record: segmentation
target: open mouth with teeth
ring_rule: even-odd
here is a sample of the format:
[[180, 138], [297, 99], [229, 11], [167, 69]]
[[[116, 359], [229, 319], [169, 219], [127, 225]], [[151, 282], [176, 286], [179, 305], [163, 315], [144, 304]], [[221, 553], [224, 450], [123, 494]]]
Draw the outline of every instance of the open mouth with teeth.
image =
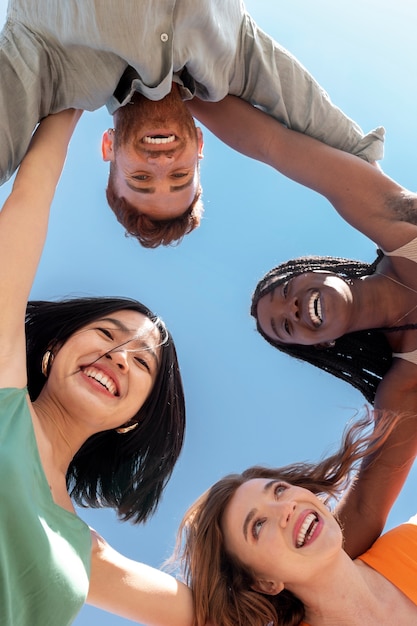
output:
[[174, 143], [177, 137], [173, 134], [166, 135], [158, 134], [156, 135], [148, 135], [144, 137], [143, 138], [143, 143], [155, 145], [164, 145]]
[[296, 548], [300, 548], [310, 541], [318, 525], [319, 521], [318, 517], [315, 513], [311, 512], [305, 518], [297, 535], [296, 540]]
[[310, 297], [308, 304], [308, 312], [311, 320], [314, 326], [317, 327], [321, 325], [323, 321], [322, 314], [322, 309], [320, 295], [319, 291], [314, 291]]
[[114, 396], [119, 396], [117, 388], [113, 380], [108, 376], [104, 373], [94, 368], [90, 368], [86, 367], [88, 368], [83, 369], [83, 373], [88, 377], [93, 379], [101, 385], [110, 393]]

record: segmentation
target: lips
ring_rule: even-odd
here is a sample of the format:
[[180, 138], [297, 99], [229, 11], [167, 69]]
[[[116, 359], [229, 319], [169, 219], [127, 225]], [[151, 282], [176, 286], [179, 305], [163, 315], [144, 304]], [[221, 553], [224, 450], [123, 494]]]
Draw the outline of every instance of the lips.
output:
[[170, 144], [175, 142], [176, 138], [175, 134], [155, 134], [153, 135], [148, 135], [144, 136], [142, 140], [144, 144], [157, 145], [165, 145]]
[[314, 291], [310, 296], [308, 300], [307, 307], [309, 318], [311, 322], [315, 328], [319, 327], [323, 323], [322, 310], [321, 297], [319, 291]]
[[301, 548], [305, 545], [309, 543], [312, 539], [317, 528], [319, 523], [319, 519], [316, 513], [310, 511], [304, 518], [298, 531], [295, 538], [295, 544], [297, 549]]
[[114, 396], [118, 396], [119, 394], [115, 381], [108, 375], [101, 370], [91, 366], [82, 369], [83, 373], [88, 377], [93, 379], [101, 385], [110, 393]]

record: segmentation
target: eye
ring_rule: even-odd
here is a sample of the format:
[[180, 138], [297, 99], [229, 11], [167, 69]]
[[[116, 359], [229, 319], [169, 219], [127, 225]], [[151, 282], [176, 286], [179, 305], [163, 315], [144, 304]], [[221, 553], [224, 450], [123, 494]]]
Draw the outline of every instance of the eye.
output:
[[285, 332], [289, 335], [291, 334], [290, 331], [290, 327], [287, 319], [285, 319], [283, 324]]
[[172, 178], [179, 179], [183, 178], [187, 176], [187, 173], [185, 172], [177, 172], [172, 174]]
[[110, 330], [109, 330], [105, 328], [98, 327], [96, 330], [98, 331], [107, 337], [107, 338], [112, 339], [113, 339], [113, 335]]
[[257, 540], [259, 537], [260, 532], [266, 520], [267, 519], [263, 518], [255, 521], [251, 529], [253, 537]]
[[148, 181], [150, 177], [148, 175], [144, 174], [140, 174], [133, 176], [134, 181], [135, 180], [142, 181]]
[[148, 362], [143, 358], [139, 356], [135, 356], [134, 359], [138, 366], [143, 367], [150, 373], [151, 373], [151, 369]]
[[288, 489], [288, 485], [286, 483], [278, 482], [274, 490], [274, 493], [275, 497], [279, 497], [284, 492]]

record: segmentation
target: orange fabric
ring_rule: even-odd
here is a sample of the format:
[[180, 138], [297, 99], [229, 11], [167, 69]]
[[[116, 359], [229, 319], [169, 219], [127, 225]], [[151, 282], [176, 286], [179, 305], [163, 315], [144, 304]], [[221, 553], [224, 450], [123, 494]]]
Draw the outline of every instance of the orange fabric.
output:
[[[417, 527], [415, 524], [405, 523], [387, 532], [376, 541], [370, 549], [358, 558], [382, 575], [393, 584], [409, 598], [413, 603], [417, 605]], [[305, 622], [301, 622], [299, 626], [310, 626]]]
[[399, 526], [388, 532], [378, 539], [372, 547], [359, 558], [368, 565], [377, 571], [404, 593], [413, 603], [417, 605], [417, 525], [408, 523]]

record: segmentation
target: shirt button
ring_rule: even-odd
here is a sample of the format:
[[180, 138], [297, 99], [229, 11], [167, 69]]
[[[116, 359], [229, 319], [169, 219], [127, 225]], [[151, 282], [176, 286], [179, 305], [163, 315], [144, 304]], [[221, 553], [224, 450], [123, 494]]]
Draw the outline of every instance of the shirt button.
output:
[[161, 41], [163, 42], [167, 42], [169, 38], [168, 34], [166, 33], [162, 33], [160, 37]]

